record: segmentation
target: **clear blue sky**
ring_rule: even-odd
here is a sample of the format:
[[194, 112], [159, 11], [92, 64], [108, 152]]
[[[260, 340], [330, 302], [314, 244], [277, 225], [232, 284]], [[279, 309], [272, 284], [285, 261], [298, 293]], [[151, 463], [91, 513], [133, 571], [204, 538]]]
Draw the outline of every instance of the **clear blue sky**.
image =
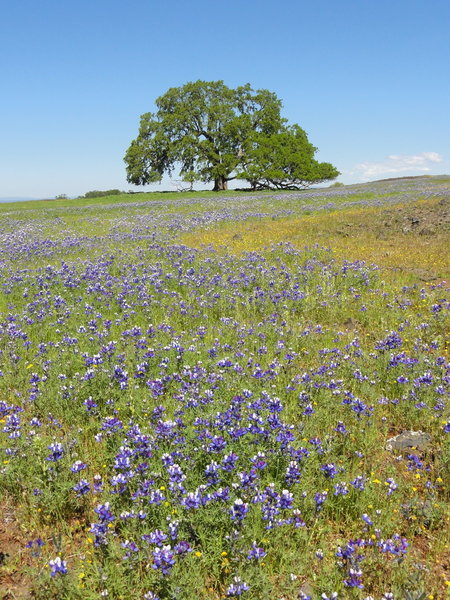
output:
[[267, 88], [283, 99], [285, 117], [301, 125], [319, 150], [317, 159], [334, 163], [342, 173], [338, 180], [348, 183], [401, 175], [450, 173], [450, 0], [228, 0], [222, 3], [209, 0], [77, 0], [2, 0], [1, 5], [0, 42], [0, 196], [54, 197], [59, 194], [78, 195], [94, 189], [134, 189], [126, 180], [123, 157], [138, 128], [140, 114], [154, 109], [154, 99], [170, 88], [190, 81], [223, 79], [230, 87], [249, 82], [254, 88]]

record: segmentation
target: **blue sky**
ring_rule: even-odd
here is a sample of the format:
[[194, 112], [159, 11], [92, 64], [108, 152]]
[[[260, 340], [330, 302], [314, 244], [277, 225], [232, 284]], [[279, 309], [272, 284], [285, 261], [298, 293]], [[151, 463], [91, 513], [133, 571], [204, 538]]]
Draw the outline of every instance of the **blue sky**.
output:
[[54, 197], [59, 194], [80, 195], [92, 189], [138, 189], [127, 183], [123, 157], [132, 139], [137, 135], [140, 114], [154, 109], [154, 100], [169, 88], [197, 80], [223, 80], [231, 87], [249, 82], [253, 87], [273, 90], [284, 103], [283, 116], [303, 127], [318, 150], [317, 159], [334, 163], [342, 173], [338, 180], [348, 183], [405, 175], [450, 173], [450, 0], [244, 0], [219, 3], [208, 0], [79, 0], [73, 3], [62, 0], [4, 0], [0, 28], [0, 196]]

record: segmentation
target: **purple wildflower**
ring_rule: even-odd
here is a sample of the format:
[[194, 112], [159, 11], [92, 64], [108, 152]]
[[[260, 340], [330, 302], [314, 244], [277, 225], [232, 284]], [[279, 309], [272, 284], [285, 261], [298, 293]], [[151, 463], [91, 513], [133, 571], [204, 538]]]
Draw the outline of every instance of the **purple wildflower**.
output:
[[247, 555], [248, 560], [254, 559], [258, 559], [257, 560], [264, 558], [267, 554], [263, 548], [257, 546], [257, 545], [256, 541], [253, 541], [252, 546], [250, 550]]
[[48, 449], [51, 450], [51, 454], [45, 459], [52, 462], [55, 462], [61, 459], [64, 453], [63, 445], [62, 444], [58, 442], [54, 442], [48, 446]]
[[227, 589], [227, 596], [230, 597], [237, 596], [241, 596], [243, 592], [247, 591], [250, 589], [248, 584], [241, 580], [240, 576], [235, 576], [233, 582]]
[[77, 496], [81, 496], [87, 494], [90, 490], [90, 486], [88, 481], [84, 479], [81, 479], [72, 489], [76, 492]]
[[59, 574], [63, 575], [67, 573], [68, 572], [67, 565], [66, 561], [62, 560], [59, 556], [54, 559], [49, 561], [49, 565], [51, 569], [51, 571], [50, 575], [53, 577], [57, 576]]
[[247, 513], [248, 511], [248, 504], [238, 497], [234, 502], [229, 512], [232, 520], [242, 521]]
[[161, 548], [157, 548], [152, 552], [154, 561], [151, 567], [156, 570], [160, 569], [163, 575], [168, 575], [171, 571], [175, 563], [174, 553], [170, 545], [166, 545]]

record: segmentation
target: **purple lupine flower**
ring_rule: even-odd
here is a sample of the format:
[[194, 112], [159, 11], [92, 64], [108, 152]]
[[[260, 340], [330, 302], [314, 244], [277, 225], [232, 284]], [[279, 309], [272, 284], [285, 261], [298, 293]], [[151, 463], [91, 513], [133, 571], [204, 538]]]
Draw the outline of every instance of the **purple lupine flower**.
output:
[[195, 492], [190, 492], [185, 496], [181, 499], [181, 505], [188, 509], [196, 509], [202, 506], [202, 501], [201, 494], [197, 491]]
[[9, 439], [17, 439], [21, 435], [20, 433], [21, 421], [19, 416], [15, 414], [7, 415], [6, 421], [6, 425], [3, 429], [3, 432], [9, 433]]
[[320, 468], [323, 472], [325, 476], [332, 479], [337, 475], [338, 471], [337, 467], [332, 463], [328, 463], [321, 466]]
[[117, 494], [115, 493], [122, 494], [126, 491], [128, 482], [128, 478], [125, 474], [119, 473], [119, 474], [112, 477], [110, 481], [111, 485], [111, 486], [116, 489], [112, 489], [112, 493]]
[[88, 481], [84, 479], [82, 479], [72, 488], [76, 493], [78, 497], [79, 497], [86, 494], [90, 491], [90, 486]]
[[186, 541], [183, 540], [181, 541], [175, 545], [174, 550], [176, 554], [183, 555], [187, 553], [192, 551], [190, 544]]
[[252, 546], [247, 555], [248, 560], [254, 559], [258, 559], [257, 560], [261, 559], [265, 557], [267, 553], [265, 551], [262, 547], [258, 547], [256, 541], [252, 541]]
[[250, 589], [248, 584], [246, 582], [242, 581], [240, 577], [236, 576], [233, 580], [233, 582], [227, 589], [226, 593], [228, 597], [241, 596], [243, 592], [247, 591]]
[[345, 425], [343, 421], [338, 421], [338, 423], [334, 430], [335, 431], [344, 435], [347, 434], [347, 430]]
[[90, 532], [94, 534], [94, 544], [97, 548], [102, 545], [107, 545], [108, 541], [107, 537], [108, 529], [107, 525], [103, 523], [93, 523], [90, 528]]
[[395, 349], [401, 346], [403, 342], [402, 338], [401, 338], [397, 332], [392, 332], [382, 340], [378, 341], [375, 346], [376, 349], [382, 350]]
[[254, 487], [256, 481], [258, 477], [258, 475], [256, 469], [252, 468], [249, 472], [240, 472], [239, 474], [240, 484], [243, 489]]
[[101, 430], [106, 431], [109, 433], [113, 433], [123, 429], [123, 424], [121, 420], [114, 416], [110, 417], [106, 417], [102, 424]]
[[99, 516], [101, 523], [104, 523], [111, 522], [116, 519], [110, 510], [110, 504], [111, 503], [107, 502], [104, 504], [99, 504], [94, 510]]
[[379, 540], [378, 545], [382, 553], [389, 553], [396, 556], [401, 556], [406, 553], [409, 545], [407, 539], [395, 533], [392, 537], [386, 540]]
[[223, 502], [227, 502], [229, 499], [229, 489], [228, 487], [224, 488], [221, 487], [211, 494], [211, 500], [215, 500]]
[[93, 478], [93, 485], [94, 493], [99, 493], [103, 491], [103, 483], [102, 478], [100, 474], [96, 474]]
[[46, 460], [53, 462], [55, 462], [61, 459], [64, 453], [63, 445], [62, 444], [58, 442], [54, 442], [48, 446], [48, 449], [51, 450], [51, 454], [47, 457], [46, 456]]
[[322, 445], [322, 443], [319, 437], [316, 437], [309, 439], [309, 443], [315, 447], [317, 454], [321, 455], [324, 453]]
[[118, 453], [115, 458], [114, 468], [118, 470], [127, 470], [130, 468], [131, 464], [130, 460], [133, 455], [133, 450], [130, 448], [125, 446], [121, 446]]
[[387, 478], [386, 481], [387, 485], [388, 483], [388, 488], [387, 495], [390, 496], [391, 496], [398, 487], [398, 486], [393, 478]]
[[290, 461], [288, 466], [286, 469], [285, 479], [287, 484], [292, 484], [297, 483], [300, 479], [301, 474], [298, 463], [297, 461]]
[[363, 589], [364, 587], [361, 580], [362, 576], [362, 571], [359, 569], [350, 568], [348, 572], [348, 578], [344, 581], [344, 585], [351, 588], [358, 588]]
[[363, 516], [361, 517], [364, 522], [368, 524], [366, 525], [372, 526], [373, 524], [373, 523], [369, 516], [365, 513], [361, 515]]
[[225, 448], [227, 444], [224, 438], [220, 436], [214, 436], [212, 440], [207, 449], [208, 452], [215, 453], [219, 453]]
[[50, 575], [53, 577], [57, 576], [59, 574], [63, 575], [67, 573], [68, 572], [67, 565], [66, 561], [62, 560], [59, 556], [54, 559], [49, 561], [49, 565], [51, 569], [51, 571]]
[[322, 506], [326, 500], [328, 495], [328, 491], [322, 491], [324, 492], [320, 492], [316, 493], [314, 497], [316, 505], [316, 509], [317, 511], [321, 511], [322, 510]]
[[87, 465], [81, 461], [79, 460], [78, 459], [70, 468], [70, 470], [74, 473], [76, 473], [87, 468]]
[[178, 520], [174, 521], [169, 520], [168, 525], [169, 534], [172, 540], [176, 540], [178, 536], [178, 532], [179, 522]]
[[364, 492], [366, 479], [364, 476], [358, 475], [360, 476], [356, 476], [354, 480], [349, 483], [356, 489]]
[[295, 509], [292, 514], [293, 514], [292, 522], [293, 522], [295, 528], [305, 527], [305, 522], [302, 518], [301, 516], [301, 512], [299, 509]]
[[238, 497], [234, 502], [230, 510], [231, 519], [241, 521], [243, 520], [248, 511], [248, 504]]
[[218, 472], [220, 468], [220, 466], [216, 461], [212, 461], [211, 463], [206, 466], [204, 473], [210, 484], [214, 484], [218, 482], [219, 478]]
[[160, 546], [161, 546], [164, 541], [167, 540], [167, 535], [162, 531], [158, 529], [157, 529], [149, 534], [142, 534], [141, 539], [148, 543], [154, 544]]
[[239, 458], [238, 454], [233, 453], [232, 453], [225, 455], [222, 461], [222, 468], [224, 471], [231, 472], [236, 467], [236, 463]]
[[256, 469], [264, 469], [267, 465], [266, 457], [264, 452], [258, 452], [251, 460], [252, 466]]
[[169, 476], [170, 482], [178, 484], [182, 482], [186, 479], [186, 475], [183, 472], [180, 466], [176, 463], [172, 464], [167, 469]]
[[150, 504], [154, 504], [158, 506], [164, 501], [165, 501], [165, 497], [163, 493], [159, 490], [151, 490], [149, 494], [148, 495], [148, 503]]
[[349, 492], [348, 487], [346, 482], [338, 482], [338, 483], [334, 485], [334, 495], [336, 496], [343, 495], [347, 495]]
[[156, 398], [164, 394], [165, 392], [165, 386], [162, 380], [161, 379], [157, 379], [155, 380], [148, 380], [146, 383], [152, 393], [154, 398]]
[[123, 560], [127, 560], [131, 558], [132, 558], [133, 554], [137, 553], [139, 552], [139, 548], [134, 541], [125, 540], [121, 545], [122, 547], [128, 551], [123, 555]]
[[293, 500], [294, 499], [293, 495], [290, 491], [286, 490], [282, 490], [281, 494], [278, 499], [277, 503], [279, 508], [284, 509], [292, 508]]
[[152, 552], [154, 561], [151, 567], [156, 570], [160, 569], [163, 575], [168, 575], [171, 571], [176, 562], [174, 557], [174, 553], [170, 545], [166, 545], [161, 548], [157, 548]]

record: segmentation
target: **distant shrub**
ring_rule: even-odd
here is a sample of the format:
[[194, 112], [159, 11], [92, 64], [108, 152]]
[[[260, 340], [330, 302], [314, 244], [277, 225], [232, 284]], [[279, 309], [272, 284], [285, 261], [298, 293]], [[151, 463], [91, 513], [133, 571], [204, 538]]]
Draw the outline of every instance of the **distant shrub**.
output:
[[118, 189], [111, 189], [113, 190], [100, 191], [96, 190], [87, 192], [84, 197], [87, 198], [94, 198], [107, 196], [118, 195], [125, 193]]
[[337, 182], [339, 181], [335, 182], [328, 187], [343, 187], [345, 184], [341, 182]]

